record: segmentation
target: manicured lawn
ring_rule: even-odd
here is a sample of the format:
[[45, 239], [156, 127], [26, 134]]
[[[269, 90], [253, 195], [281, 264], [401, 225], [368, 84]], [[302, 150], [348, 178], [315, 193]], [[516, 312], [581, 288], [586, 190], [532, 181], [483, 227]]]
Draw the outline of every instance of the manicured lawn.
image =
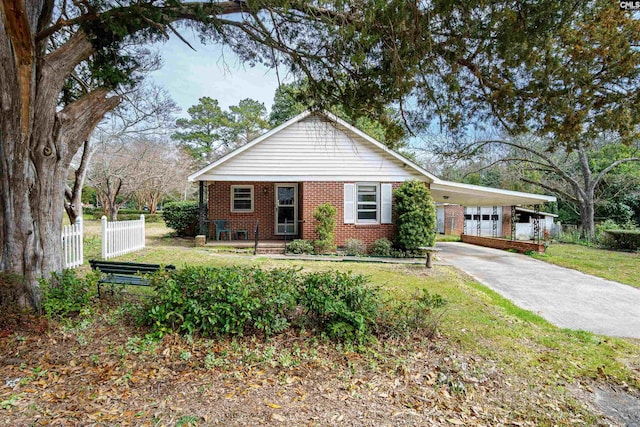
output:
[[640, 253], [634, 253], [613, 251], [573, 244], [568, 244], [554, 243], [548, 247], [545, 254], [541, 255], [535, 254], [535, 258], [561, 266], [574, 269], [582, 272], [636, 287], [640, 288]]

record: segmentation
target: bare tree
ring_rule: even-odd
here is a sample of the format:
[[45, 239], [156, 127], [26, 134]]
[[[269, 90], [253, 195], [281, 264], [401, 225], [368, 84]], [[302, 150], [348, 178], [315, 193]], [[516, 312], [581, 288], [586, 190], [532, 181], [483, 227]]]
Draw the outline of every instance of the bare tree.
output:
[[[597, 200], [597, 190], [605, 182], [605, 178], [623, 164], [640, 161], [640, 140], [625, 144], [612, 133], [595, 139], [589, 144], [579, 144], [572, 149], [561, 145], [554, 150], [549, 149], [551, 143], [543, 138], [530, 135], [508, 138], [488, 139], [458, 144], [450, 143], [437, 147], [443, 157], [480, 161], [484, 165], [477, 170], [488, 169], [500, 163], [508, 163], [516, 166], [521, 181], [525, 183], [555, 194], [577, 207], [580, 215], [582, 234], [587, 237], [592, 237], [595, 229], [595, 207]], [[600, 154], [607, 152], [606, 157]]]
[[158, 205], [163, 199], [169, 196], [179, 197], [183, 194], [188, 175], [195, 168], [195, 160], [187, 153], [172, 144], [160, 141], [141, 140], [134, 143], [132, 147], [136, 156], [140, 159], [136, 168], [136, 175], [134, 181], [131, 185], [132, 197], [139, 209], [147, 207], [150, 213], [155, 213]]
[[85, 142], [71, 164], [72, 183], [67, 185], [65, 189], [65, 202], [64, 206], [71, 223], [75, 223], [78, 217], [82, 217], [82, 190], [84, 186], [88, 169], [94, 152], [99, 144], [106, 144], [127, 138], [147, 138], [169, 132], [174, 119], [173, 114], [179, 109], [164, 88], [151, 84], [144, 84], [128, 92], [121, 95], [123, 100], [97, 127], [93, 134], [92, 139]]

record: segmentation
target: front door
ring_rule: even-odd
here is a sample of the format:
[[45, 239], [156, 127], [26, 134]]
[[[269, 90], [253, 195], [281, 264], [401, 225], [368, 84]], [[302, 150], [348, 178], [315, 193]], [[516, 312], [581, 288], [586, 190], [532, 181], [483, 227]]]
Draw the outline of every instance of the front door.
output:
[[297, 199], [298, 184], [275, 184], [275, 194], [276, 198], [275, 203], [275, 235], [297, 235], [298, 204]]

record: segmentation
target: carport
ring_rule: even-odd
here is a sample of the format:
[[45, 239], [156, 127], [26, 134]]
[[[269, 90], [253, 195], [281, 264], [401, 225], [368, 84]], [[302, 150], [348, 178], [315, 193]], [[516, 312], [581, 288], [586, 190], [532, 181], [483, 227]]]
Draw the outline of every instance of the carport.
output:
[[[540, 206], [546, 202], [556, 202], [556, 197], [552, 196], [507, 190], [441, 180], [437, 180], [430, 184], [432, 197], [436, 202], [454, 204], [466, 207], [474, 206], [477, 210], [473, 216], [479, 219], [475, 223], [475, 230], [464, 229], [462, 240], [471, 243], [487, 246], [505, 248], [505, 239], [499, 239], [499, 223], [500, 219], [499, 210], [504, 206], [509, 206], [511, 211], [509, 240], [515, 241], [516, 233], [516, 207], [521, 206], [531, 206], [533, 215], [534, 240], [539, 244], [541, 235], [540, 216]], [[491, 239], [481, 237], [482, 217], [488, 217], [491, 224]], [[540, 244], [533, 247], [509, 244], [508, 248], [512, 247], [520, 251], [533, 250], [540, 251]], [[487, 212], [481, 210], [482, 206], [491, 206], [493, 211]], [[502, 242], [492, 242], [493, 238]]]

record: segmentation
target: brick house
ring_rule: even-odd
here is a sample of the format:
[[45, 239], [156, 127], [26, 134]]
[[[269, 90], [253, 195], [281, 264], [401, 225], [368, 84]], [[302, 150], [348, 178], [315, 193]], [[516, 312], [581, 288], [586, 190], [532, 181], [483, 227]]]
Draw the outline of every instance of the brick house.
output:
[[394, 239], [392, 191], [408, 179], [418, 179], [428, 186], [435, 201], [464, 204], [482, 201], [486, 204], [533, 204], [556, 199], [552, 197], [463, 184], [441, 180], [419, 166], [332, 114], [304, 112], [189, 176], [190, 181], [200, 183], [202, 203], [206, 186], [208, 197], [207, 204], [210, 236], [216, 236], [213, 220], [225, 220], [230, 231], [223, 237], [234, 239], [254, 239], [253, 230], [259, 222], [259, 240], [316, 239], [313, 213], [318, 205], [329, 202], [337, 209], [336, 226], [336, 243], [339, 247], [349, 238], [360, 239], [367, 245], [382, 237]]

